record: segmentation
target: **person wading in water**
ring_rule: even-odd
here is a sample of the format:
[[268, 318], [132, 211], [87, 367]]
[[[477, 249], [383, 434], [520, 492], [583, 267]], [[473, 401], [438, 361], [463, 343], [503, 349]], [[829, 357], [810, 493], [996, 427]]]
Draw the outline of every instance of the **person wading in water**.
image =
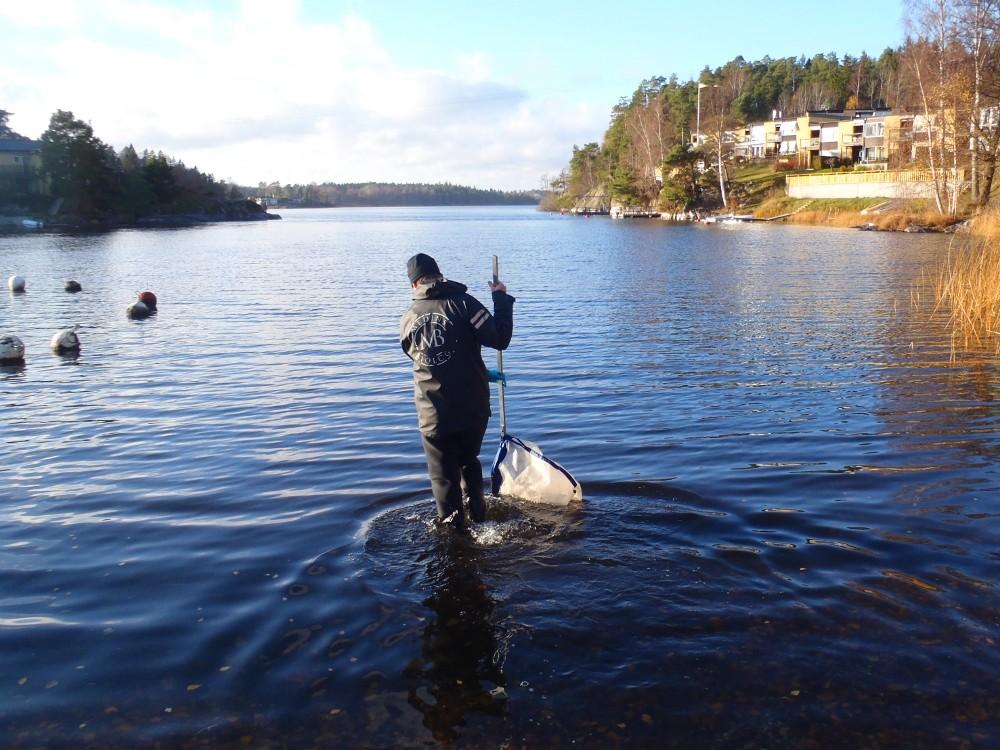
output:
[[490, 415], [489, 383], [491, 378], [481, 356], [482, 345], [503, 351], [510, 344], [513, 327], [512, 313], [514, 298], [506, 293], [505, 283], [490, 281], [494, 311], [493, 315], [478, 301], [467, 293], [467, 286], [443, 278], [435, 259], [420, 252], [407, 262], [407, 274], [413, 290], [413, 302], [401, 319], [400, 342], [402, 349], [413, 361], [415, 401], [422, 441], [439, 519], [460, 531], [467, 529], [462, 499], [462, 484], [468, 496], [470, 517], [477, 523], [485, 520], [482, 468], [478, 457]]

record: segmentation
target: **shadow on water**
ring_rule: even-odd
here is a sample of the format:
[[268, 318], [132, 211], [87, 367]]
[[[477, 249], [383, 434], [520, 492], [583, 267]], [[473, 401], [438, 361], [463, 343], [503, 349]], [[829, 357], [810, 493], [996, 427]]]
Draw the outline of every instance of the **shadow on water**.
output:
[[501, 627], [496, 620], [496, 603], [483, 578], [481, 553], [472, 542], [459, 538], [444, 539], [427, 564], [426, 581], [432, 592], [423, 602], [432, 614], [422, 632], [421, 655], [410, 662], [402, 673], [408, 686], [408, 702], [423, 715], [423, 723], [438, 741], [451, 742], [457, 740], [466, 715], [473, 712], [502, 717], [506, 707], [505, 679], [503, 673], [505, 657]]
[[[401, 695], [436, 743], [509, 743], [513, 746], [663, 747], [865, 746], [871, 727], [882, 727], [872, 746], [926, 746], [945, 728], [943, 746], [974, 747], [989, 735], [984, 721], [998, 705], [981, 651], [990, 641], [997, 614], [996, 593], [983, 564], [970, 565], [958, 534], [947, 549], [932, 534], [894, 535], [899, 508], [847, 502], [829, 507], [794, 508], [766, 502], [724, 501], [656, 482], [589, 482], [586, 502], [565, 511], [495, 499], [488, 522], [472, 540], [454, 539], [432, 530], [429, 502], [381, 514], [371, 524], [364, 544], [370, 579], [380, 580], [377, 598], [397, 601], [419, 591], [420, 638], [395, 641], [392, 662], [408, 664], [396, 680], [389, 675], [366, 697], [369, 721], [361, 735], [375, 747], [425, 746], [401, 709]], [[952, 666], [925, 657], [927, 648], [947, 649]]]
[[0, 363], [0, 377], [4, 380], [13, 380], [23, 376], [27, 368], [26, 363], [22, 360], [12, 363], [8, 362]]
[[[925, 527], [922, 534], [898, 534], [898, 507], [846, 502], [806, 508], [706, 497], [666, 483], [589, 481], [587, 501], [564, 510], [491, 498], [486, 522], [469, 539], [435, 527], [433, 500], [399, 495], [382, 502], [351, 540], [300, 564], [292, 575], [274, 583], [272, 606], [235, 607], [189, 660], [206, 663], [205, 678], [135, 687], [133, 695], [66, 718], [87, 728], [75, 736], [99, 747], [414, 747], [790, 747], [986, 747], [989, 720], [1000, 708], [994, 692], [992, 645], [999, 614], [995, 589], [985, 565], [970, 565], [958, 532], [928, 567], [924, 552], [942, 541]], [[16, 748], [55, 730], [41, 718], [38, 732]], [[919, 516], [908, 525], [921, 531]]]

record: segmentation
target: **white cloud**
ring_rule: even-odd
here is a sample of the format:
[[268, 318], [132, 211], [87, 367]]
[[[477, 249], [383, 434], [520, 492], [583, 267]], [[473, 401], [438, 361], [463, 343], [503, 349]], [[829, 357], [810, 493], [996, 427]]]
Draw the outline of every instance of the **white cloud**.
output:
[[567, 161], [572, 143], [594, 138], [604, 126], [606, 114], [567, 102], [537, 100], [522, 88], [495, 79], [487, 56], [474, 53], [459, 55], [454, 71], [401, 67], [379, 42], [376, 29], [359, 16], [347, 16], [334, 23], [307, 23], [296, 3], [247, 0], [224, 11], [121, 0], [65, 1], [61, 18], [76, 18], [76, 26], [54, 21], [38, 36], [32, 30], [40, 20], [6, 12], [6, 20], [24, 32], [0, 62], [0, 107], [17, 113], [11, 124], [26, 135], [38, 136], [55, 108], [68, 109], [92, 123], [98, 136], [115, 146], [160, 149], [206, 171], [244, 183], [277, 179], [283, 182], [387, 180], [394, 181], [449, 181], [495, 187], [536, 187], [540, 174], [555, 171]]
[[0, 3], [0, 18], [4, 22], [20, 28], [49, 28], [53, 27], [72, 28], [79, 24], [80, 4], [75, 0], [47, 0], [43, 13], [37, 6], [23, 2], [6, 2]]
[[493, 75], [493, 69], [492, 62], [488, 56], [482, 53], [469, 53], [459, 55], [457, 59], [457, 65], [459, 73], [467, 80], [472, 81], [481, 81], [490, 79]]

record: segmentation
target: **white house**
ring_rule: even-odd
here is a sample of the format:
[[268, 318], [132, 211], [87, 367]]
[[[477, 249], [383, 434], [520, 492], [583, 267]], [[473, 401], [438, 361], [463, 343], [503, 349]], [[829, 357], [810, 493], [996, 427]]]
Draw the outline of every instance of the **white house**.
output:
[[778, 153], [780, 157], [795, 154], [797, 150], [797, 140], [798, 126], [797, 119], [793, 118], [783, 119], [778, 122], [778, 131], [780, 138]]

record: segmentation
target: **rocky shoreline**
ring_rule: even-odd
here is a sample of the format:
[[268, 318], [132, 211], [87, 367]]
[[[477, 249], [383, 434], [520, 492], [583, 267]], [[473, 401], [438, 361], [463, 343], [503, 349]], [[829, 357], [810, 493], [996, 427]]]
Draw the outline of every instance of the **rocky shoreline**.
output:
[[215, 223], [280, 220], [281, 215], [269, 213], [252, 201], [240, 201], [219, 206], [217, 211], [170, 214], [129, 219], [119, 217], [97, 218], [84, 218], [64, 215], [46, 219], [23, 216], [0, 216], [0, 232], [28, 233], [47, 230], [52, 231], [106, 231], [133, 228], [181, 228]]
[[937, 227], [921, 225], [911, 225], [902, 229], [888, 228], [883, 228], [871, 222], [864, 223], [855, 227], [858, 231], [887, 232], [920, 233], [931, 233], [948, 234], [963, 233], [969, 231], [969, 221], [965, 220], [942, 227]]

